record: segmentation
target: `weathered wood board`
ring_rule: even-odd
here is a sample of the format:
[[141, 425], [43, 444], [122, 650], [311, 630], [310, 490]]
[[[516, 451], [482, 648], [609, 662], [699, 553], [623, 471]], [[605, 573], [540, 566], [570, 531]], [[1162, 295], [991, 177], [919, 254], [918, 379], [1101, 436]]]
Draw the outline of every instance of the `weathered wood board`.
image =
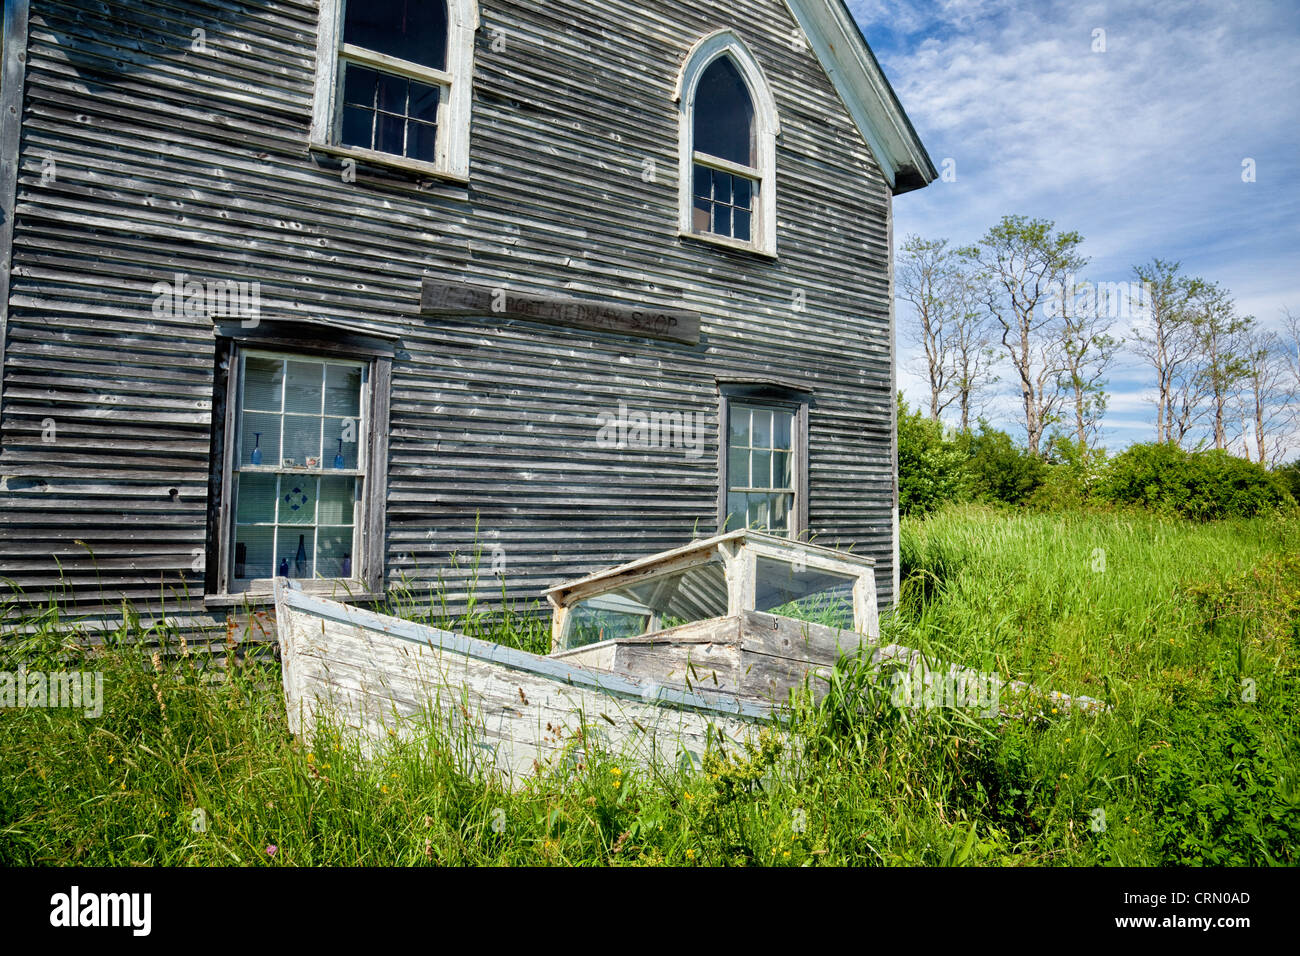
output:
[[378, 744], [391, 734], [408, 738], [431, 729], [430, 717], [464, 741], [477, 756], [476, 766], [495, 771], [510, 781], [560, 766], [567, 755], [578, 761], [594, 740], [614, 754], [661, 765], [697, 764], [710, 747], [733, 748], [757, 734], [772, 708], [721, 693], [598, 671], [433, 629], [309, 596], [281, 585], [277, 590], [278, 635], [283, 651], [283, 679], [291, 731], [309, 738], [322, 716], [361, 732], [363, 738]]
[[496, 288], [426, 280], [422, 285], [421, 312], [426, 315], [457, 315], [508, 318], [559, 326], [664, 340], [693, 345], [700, 341], [700, 318], [698, 314], [680, 310], [641, 307], [618, 302], [516, 292], [503, 286]]

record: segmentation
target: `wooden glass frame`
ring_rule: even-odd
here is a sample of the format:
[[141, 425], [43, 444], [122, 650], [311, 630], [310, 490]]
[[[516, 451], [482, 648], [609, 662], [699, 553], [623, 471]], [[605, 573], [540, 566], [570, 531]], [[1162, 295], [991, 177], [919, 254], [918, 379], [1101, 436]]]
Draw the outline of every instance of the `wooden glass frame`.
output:
[[732, 403], [777, 409], [793, 413], [792, 459], [794, 497], [789, 534], [792, 539], [805, 538], [809, 532], [809, 515], [808, 502], [809, 480], [808, 425], [811, 394], [794, 388], [769, 384], [720, 383], [718, 414], [718, 485], [717, 527], [720, 532], [727, 530], [728, 506], [728, 493], [733, 484], [730, 472], [730, 419]]
[[[465, 183], [469, 179], [469, 147], [472, 107], [472, 89], [475, 34], [480, 24], [477, 0], [447, 0], [448, 26], [446, 69], [439, 70], [342, 42], [345, 4], [364, 0], [321, 0], [311, 142], [314, 151]], [[365, 148], [340, 144], [342, 110], [341, 81], [345, 61], [443, 88], [438, 114], [437, 159], [432, 163]]]
[[[360, 505], [354, 518], [353, 573], [349, 578], [321, 578], [301, 582], [306, 590], [343, 599], [369, 599], [383, 596], [386, 544], [386, 515], [389, 427], [393, 345], [352, 330], [337, 329], [332, 341], [314, 326], [263, 321], [261, 326], [280, 326], [218, 336], [205, 573], [205, 603], [212, 605], [265, 604], [272, 600], [274, 579], [242, 590], [233, 577], [235, 513], [234, 485], [240, 433], [239, 412], [242, 358], [245, 353], [275, 354], [312, 361], [326, 360], [364, 366], [366, 383], [363, 389], [356, 474], [364, 475]], [[324, 468], [318, 472], [326, 477], [350, 473]]]
[[[687, 55], [677, 86], [676, 99], [679, 109], [679, 198], [681, 235], [727, 247], [773, 257], [777, 255], [776, 200], [776, 142], [780, 132], [780, 122], [775, 102], [761, 67], [747, 46], [734, 30], [720, 30], [703, 37]], [[725, 55], [736, 66], [748, 90], [754, 110], [757, 164], [754, 168], [697, 152], [694, 142], [694, 102], [699, 82], [710, 65]], [[697, 162], [707, 167], [749, 179], [753, 184], [751, 240], [746, 242], [696, 229], [694, 225], [694, 168]]]

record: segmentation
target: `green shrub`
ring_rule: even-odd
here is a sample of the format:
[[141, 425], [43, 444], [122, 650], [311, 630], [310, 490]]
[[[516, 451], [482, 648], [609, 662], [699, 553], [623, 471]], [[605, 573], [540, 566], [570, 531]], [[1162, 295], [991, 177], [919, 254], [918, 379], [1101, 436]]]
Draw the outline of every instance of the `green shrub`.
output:
[[988, 423], [981, 421], [979, 434], [968, 433], [959, 437], [958, 442], [966, 458], [964, 469], [973, 497], [978, 500], [1011, 504], [1022, 504], [1042, 484], [1047, 474], [1047, 465], [1041, 460], [1018, 447], [1006, 432], [990, 427]]
[[1283, 480], [1260, 465], [1218, 449], [1189, 453], [1170, 443], [1134, 445], [1113, 460], [1098, 488], [1100, 497], [1121, 504], [1134, 504], [1153, 510], [1201, 520], [1255, 516], [1269, 513], [1294, 501]]
[[928, 514], [942, 505], [965, 497], [963, 466], [964, 455], [959, 446], [945, 438], [942, 423], [923, 416], [920, 410], [910, 411], [900, 392], [898, 399], [899, 500], [901, 513], [906, 516]]
[[1300, 503], [1300, 458], [1290, 464], [1276, 469], [1274, 473], [1287, 488], [1293, 499]]

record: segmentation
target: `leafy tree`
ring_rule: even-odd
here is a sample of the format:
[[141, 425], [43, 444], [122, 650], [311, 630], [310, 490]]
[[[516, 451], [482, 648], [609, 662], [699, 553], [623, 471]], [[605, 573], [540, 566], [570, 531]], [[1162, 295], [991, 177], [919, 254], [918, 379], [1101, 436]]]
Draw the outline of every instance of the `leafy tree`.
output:
[[999, 324], [1001, 340], [1019, 383], [1029, 453], [1038, 457], [1043, 436], [1053, 422], [1062, 398], [1057, 379], [1067, 368], [1061, 317], [1050, 308], [1051, 297], [1088, 261], [1076, 252], [1083, 240], [1079, 232], [1055, 232], [1053, 221], [1006, 215], [973, 246], [964, 252], [979, 268], [978, 274], [989, 310]]
[[972, 406], [981, 392], [997, 378], [991, 372], [994, 355], [988, 328], [989, 316], [979, 301], [978, 290], [970, 275], [968, 261], [955, 249], [949, 248], [947, 239], [926, 240], [913, 235], [903, 244], [896, 274], [899, 297], [911, 304], [917, 319], [910, 338], [923, 349], [926, 376], [930, 390], [929, 415], [936, 421], [955, 401], [960, 414], [961, 429], [968, 429]]

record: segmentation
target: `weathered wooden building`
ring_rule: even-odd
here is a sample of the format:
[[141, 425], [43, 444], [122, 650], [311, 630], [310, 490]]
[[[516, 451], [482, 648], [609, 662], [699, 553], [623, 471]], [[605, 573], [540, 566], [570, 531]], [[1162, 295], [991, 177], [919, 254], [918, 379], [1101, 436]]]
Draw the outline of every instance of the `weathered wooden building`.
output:
[[883, 602], [897, 590], [891, 197], [932, 181], [936, 171], [842, 0], [5, 0], [0, 118], [0, 575], [36, 602], [56, 591], [78, 613], [115, 612], [123, 600], [187, 626], [218, 626], [233, 607], [265, 601], [277, 574], [361, 598], [443, 582], [455, 603], [477, 544], [481, 589], [529, 602], [560, 581], [746, 522], [875, 557]]

